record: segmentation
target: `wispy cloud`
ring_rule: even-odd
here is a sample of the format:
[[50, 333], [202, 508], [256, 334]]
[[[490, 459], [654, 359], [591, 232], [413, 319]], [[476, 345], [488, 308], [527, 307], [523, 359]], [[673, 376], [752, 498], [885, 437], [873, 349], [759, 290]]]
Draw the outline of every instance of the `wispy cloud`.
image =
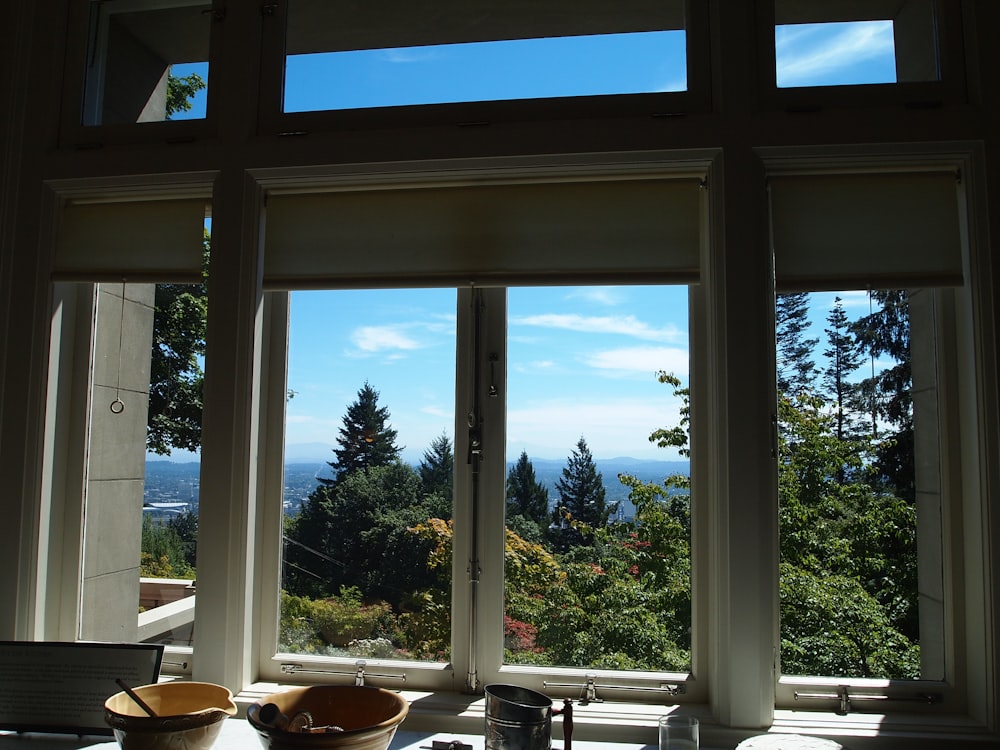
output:
[[389, 351], [410, 351], [420, 348], [420, 344], [413, 338], [406, 333], [404, 326], [364, 326], [354, 330], [351, 334], [350, 339], [356, 350], [362, 353], [371, 354]]
[[593, 353], [585, 356], [584, 363], [588, 366], [609, 375], [621, 375], [646, 374], [652, 379], [656, 372], [664, 370], [685, 378], [689, 365], [688, 351], [682, 349], [667, 347], [627, 347]]
[[851, 82], [837, 79], [841, 72], [850, 67], [878, 59], [892, 58], [894, 49], [892, 21], [876, 21], [835, 24], [807, 24], [776, 27], [776, 73], [778, 86], [821, 85], [828, 79], [833, 83]]
[[539, 314], [511, 318], [511, 325], [533, 326], [587, 333], [624, 335], [643, 340], [656, 341], [673, 341], [685, 339], [686, 334], [673, 326], [658, 328], [653, 327], [633, 316], [586, 316], [575, 314]]
[[523, 449], [532, 457], [557, 458], [567, 457], [582, 434], [596, 459], [626, 455], [641, 458], [667, 460], [676, 458], [675, 454], [647, 442], [649, 434], [659, 428], [676, 424], [679, 418], [680, 400], [672, 398], [664, 385], [663, 398], [652, 404], [648, 398], [616, 398], [591, 401], [580, 399], [549, 400], [528, 406], [508, 408], [508, 451], [514, 458]]
[[426, 62], [439, 59], [443, 56], [440, 47], [432, 46], [422, 47], [396, 48], [379, 50], [380, 56], [384, 61], [391, 63], [406, 64]]

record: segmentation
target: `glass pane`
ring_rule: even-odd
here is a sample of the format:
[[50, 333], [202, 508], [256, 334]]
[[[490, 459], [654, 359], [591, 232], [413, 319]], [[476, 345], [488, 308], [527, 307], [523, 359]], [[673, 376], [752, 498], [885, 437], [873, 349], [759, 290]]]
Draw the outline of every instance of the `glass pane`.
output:
[[690, 667], [691, 586], [689, 469], [687, 432], [688, 332], [686, 287], [515, 288], [508, 292], [508, 380], [506, 562], [504, 637], [505, 662], [607, 669], [687, 671]]
[[91, 7], [91, 34], [85, 90], [83, 123], [89, 125], [147, 122], [204, 117], [207, 91], [211, 5], [207, 3], [178, 0], [172, 3], [161, 3], [154, 11], [136, 0], [110, 3], [93, 3]]
[[786, 674], [852, 678], [943, 679], [943, 628], [941, 550], [941, 492], [938, 432], [938, 394], [934, 338], [934, 291], [890, 290], [783, 294], [777, 300], [779, 420], [779, 503], [782, 672]]
[[285, 447], [284, 535], [279, 652], [349, 657], [447, 661], [450, 654], [451, 546], [456, 294], [454, 289], [303, 292], [291, 296]]
[[430, 9], [426, 6], [400, 7], [393, 17], [340, 2], [316, 3], [312, 0], [291, 0], [289, 6], [283, 110], [293, 112], [425, 104], [678, 91], [687, 89], [686, 50], [682, 2], [616, 4], [614, 14], [584, 13], [577, 4], [561, 6], [557, 2], [541, 14], [534, 5], [520, 7], [480, 2]]
[[793, 87], [896, 83], [910, 81], [933, 81], [939, 79], [939, 71], [934, 6], [933, 0], [905, 0], [891, 4], [883, 3], [829, 2], [821, 4], [808, 4], [784, 0], [775, 0], [775, 21], [776, 81], [779, 88]]

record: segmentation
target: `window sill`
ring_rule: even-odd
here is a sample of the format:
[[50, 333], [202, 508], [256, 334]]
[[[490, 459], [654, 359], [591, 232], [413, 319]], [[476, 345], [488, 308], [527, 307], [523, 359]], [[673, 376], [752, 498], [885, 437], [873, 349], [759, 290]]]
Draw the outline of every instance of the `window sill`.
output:
[[[701, 722], [701, 750], [733, 748], [744, 739], [762, 734], [808, 735], [836, 740], [848, 750], [939, 750], [942, 746], [959, 750], [996, 750], [1000, 736], [988, 733], [984, 727], [963, 716], [853, 714], [845, 717], [830, 713], [777, 710], [770, 730], [735, 729], [715, 724], [706, 705], [681, 706], [682, 711], [698, 717]], [[485, 719], [484, 700], [482, 696], [450, 692], [405, 691], [401, 693], [410, 701], [410, 711], [391, 750], [417, 750], [418, 744], [429, 745], [431, 739], [462, 739], [480, 750]], [[609, 745], [629, 750], [657, 747], [657, 721], [660, 716], [678, 708], [651, 704], [609, 703], [574, 704], [574, 743], [577, 750], [598, 750]], [[235, 697], [243, 717], [246, 707], [266, 695], [292, 686], [278, 683], [257, 683]], [[554, 750], [562, 750], [562, 728], [560, 718], [553, 719]]]

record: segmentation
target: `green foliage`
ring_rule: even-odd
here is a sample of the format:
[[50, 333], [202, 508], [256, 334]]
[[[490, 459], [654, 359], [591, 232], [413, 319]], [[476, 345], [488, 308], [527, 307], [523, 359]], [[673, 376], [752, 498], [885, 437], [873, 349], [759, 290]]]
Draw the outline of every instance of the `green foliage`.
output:
[[397, 431], [388, 426], [389, 408], [378, 406], [378, 392], [366, 381], [358, 392], [356, 401], [349, 405], [337, 438], [338, 448], [334, 449], [336, 461], [328, 463], [335, 473], [335, 480], [325, 480], [329, 484], [336, 483], [360, 469], [384, 466], [398, 460], [401, 447], [395, 445]]
[[198, 74], [193, 74], [183, 77], [179, 77], [169, 74], [167, 84], [167, 93], [165, 119], [169, 120], [176, 113], [190, 111], [193, 105], [191, 101], [198, 92], [206, 88], [207, 84]]
[[813, 573], [783, 562], [781, 566], [781, 653], [783, 673], [837, 677], [872, 677], [906, 679], [919, 679], [919, 647], [893, 627], [885, 610], [865, 589], [859, 580], [846, 576]]
[[506, 521], [509, 528], [515, 528], [522, 536], [526, 536], [540, 542], [549, 521], [549, 501], [548, 492], [544, 485], [538, 482], [532, 465], [526, 452], [522, 451], [515, 465], [509, 470], [506, 482]]
[[550, 532], [550, 537], [557, 550], [566, 550], [576, 545], [587, 543], [591, 536], [589, 532], [592, 528], [606, 525], [610, 517], [617, 509], [618, 503], [608, 503], [601, 473], [597, 471], [595, 462], [585, 440], [582, 436], [568, 459], [561, 476], [555, 483], [555, 490], [560, 494], [555, 517], [556, 525]]
[[188, 562], [188, 557], [191, 553], [191, 540], [183, 539], [174, 526], [154, 522], [148, 515], [143, 515], [141, 537], [140, 575], [144, 577], [195, 579], [195, 570], [192, 564]]
[[147, 427], [147, 451], [166, 456], [174, 449], [197, 451], [201, 443], [203, 373], [201, 363], [205, 354], [208, 304], [206, 283], [210, 246], [209, 234], [205, 232], [203, 238], [203, 280], [201, 284], [160, 284], [156, 285]]
[[454, 467], [454, 456], [451, 442], [447, 435], [443, 434], [433, 440], [429, 448], [424, 452], [422, 460], [418, 468], [421, 484], [421, 492], [425, 495], [435, 494], [450, 504], [452, 499]]

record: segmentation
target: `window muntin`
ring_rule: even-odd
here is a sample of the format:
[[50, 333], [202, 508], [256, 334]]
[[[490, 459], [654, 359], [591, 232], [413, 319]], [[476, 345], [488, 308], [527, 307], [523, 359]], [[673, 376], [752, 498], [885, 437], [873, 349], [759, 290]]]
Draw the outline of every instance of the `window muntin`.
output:
[[112, 125], [204, 117], [204, 104], [208, 81], [209, 43], [212, 5], [201, 0], [174, 0], [166, 3], [143, 0], [128, 0], [114, 3], [92, 2], [90, 6], [90, 23], [82, 118], [83, 125]]
[[905, 0], [901, 2], [876, 2], [859, 3], [842, 0], [830, 3], [802, 3], [791, 0], [775, 0], [774, 11], [775, 71], [777, 88], [937, 81], [941, 79], [937, 32], [936, 3], [932, 0]]
[[454, 450], [455, 292], [447, 289], [300, 291], [291, 295], [288, 354], [281, 610], [277, 649], [285, 658], [308, 655], [350, 660], [384, 659], [447, 663], [451, 653], [451, 535]]
[[[505, 664], [687, 673], [691, 669], [690, 476], [684, 419], [688, 376], [687, 287], [514, 287], [508, 290], [506, 579], [505, 583], [504, 652]], [[650, 435], [676, 427], [682, 430], [660, 448]], [[678, 378], [675, 385], [656, 376], [660, 373]], [[634, 478], [628, 486], [617, 477], [622, 473]]]
[[683, 1], [659, 3], [636, 2], [616, 5], [614, 14], [576, 4], [554, 4], [541, 14], [534, 8], [479, 2], [396, 9], [391, 18], [373, 8], [352, 6], [349, 14], [343, 3], [317, 3], [312, 0], [290, 0], [288, 12], [282, 112], [296, 112], [424, 104], [687, 91], [687, 57]]

